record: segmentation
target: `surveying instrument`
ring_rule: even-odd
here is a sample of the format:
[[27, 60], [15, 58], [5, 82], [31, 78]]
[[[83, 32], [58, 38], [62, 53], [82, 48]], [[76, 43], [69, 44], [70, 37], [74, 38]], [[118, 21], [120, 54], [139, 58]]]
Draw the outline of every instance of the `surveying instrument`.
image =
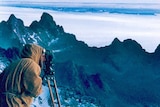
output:
[[61, 107], [60, 99], [59, 96], [56, 83], [55, 77], [55, 73], [53, 69], [53, 61], [52, 63], [53, 56], [52, 52], [50, 50], [46, 50], [45, 54], [45, 58], [44, 71], [45, 74], [43, 78], [46, 80], [49, 88], [51, 100], [52, 102], [52, 107], [57, 107], [56, 104], [54, 96], [52, 91], [51, 82], [53, 82], [54, 88], [56, 95], [58, 107]]

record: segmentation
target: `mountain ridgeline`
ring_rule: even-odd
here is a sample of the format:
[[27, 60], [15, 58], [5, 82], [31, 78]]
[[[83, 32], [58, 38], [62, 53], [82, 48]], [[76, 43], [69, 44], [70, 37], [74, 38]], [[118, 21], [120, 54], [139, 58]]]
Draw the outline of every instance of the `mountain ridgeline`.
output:
[[154, 53], [149, 53], [144, 50], [139, 43], [134, 40], [128, 39], [123, 41], [119, 41], [116, 37], [113, 42], [108, 46], [103, 47], [99, 48], [95, 47], [89, 47], [88, 45], [81, 41], [76, 40], [75, 34], [65, 33], [62, 26], [56, 24], [52, 16], [47, 13], [43, 13], [41, 17], [40, 21], [33, 21], [30, 26], [24, 26], [23, 21], [17, 18], [12, 14], [8, 20], [0, 22], [0, 59], [4, 58], [11, 62], [19, 57], [19, 50], [23, 44], [28, 43], [36, 43], [47, 49], [52, 50], [54, 54], [54, 63], [55, 75], [58, 87], [62, 87], [74, 91], [76, 95], [92, 97], [93, 98], [92, 102], [102, 107], [147, 107], [151, 105], [154, 106], [160, 106], [160, 87], [159, 83], [160, 79], [160, 46], [158, 46]]

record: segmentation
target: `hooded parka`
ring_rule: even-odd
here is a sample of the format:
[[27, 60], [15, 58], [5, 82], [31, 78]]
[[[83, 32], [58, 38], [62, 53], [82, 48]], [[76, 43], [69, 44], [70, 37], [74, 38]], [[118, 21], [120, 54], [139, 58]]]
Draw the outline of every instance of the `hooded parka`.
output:
[[23, 48], [21, 54], [22, 59], [19, 60], [12, 63], [7, 67], [5, 69], [3, 72], [3, 76], [1, 84], [1, 92], [0, 107], [29, 107], [32, 102], [32, 98], [35, 97], [37, 97], [42, 91], [42, 80], [40, 76], [41, 69], [40, 65], [41, 57], [43, 53], [43, 48], [37, 45], [33, 44], [26, 44]]

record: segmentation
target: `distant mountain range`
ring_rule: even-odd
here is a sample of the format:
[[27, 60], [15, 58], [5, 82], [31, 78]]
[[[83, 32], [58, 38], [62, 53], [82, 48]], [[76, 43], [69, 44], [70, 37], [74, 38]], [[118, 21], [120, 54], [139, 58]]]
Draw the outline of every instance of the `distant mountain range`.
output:
[[65, 97], [82, 96], [86, 98], [90, 98], [90, 102], [94, 103], [101, 107], [141, 107], [156, 106], [160, 106], [160, 87], [159, 83], [160, 77], [160, 46], [158, 46], [154, 53], [149, 53], [142, 49], [141, 45], [134, 40], [128, 39], [122, 42], [117, 38], [115, 38], [111, 45], [99, 48], [95, 47], [90, 47], [82, 41], [76, 40], [76, 35], [64, 32], [64, 30], [62, 26], [57, 25], [52, 16], [47, 13], [43, 13], [41, 17], [40, 21], [35, 21], [29, 26], [24, 26], [23, 21], [17, 18], [12, 14], [8, 20], [0, 22], [0, 58], [1, 62], [8, 63], [14, 60], [19, 58], [19, 50], [23, 44], [28, 43], [35, 43], [40, 45], [47, 49], [51, 50], [54, 54], [54, 68], [56, 73], [55, 75], [57, 82], [58, 88], [63, 88], [74, 91], [73, 96], [67, 96]]

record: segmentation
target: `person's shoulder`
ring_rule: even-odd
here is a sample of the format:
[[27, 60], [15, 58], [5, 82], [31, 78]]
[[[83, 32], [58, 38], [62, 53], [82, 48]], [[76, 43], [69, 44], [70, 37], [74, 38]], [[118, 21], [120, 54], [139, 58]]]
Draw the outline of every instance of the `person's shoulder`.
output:
[[30, 58], [22, 58], [21, 61], [33, 62], [34, 61]]
[[35, 61], [30, 58], [23, 58], [20, 60], [24, 63], [26, 63], [30, 66], [39, 66]]

